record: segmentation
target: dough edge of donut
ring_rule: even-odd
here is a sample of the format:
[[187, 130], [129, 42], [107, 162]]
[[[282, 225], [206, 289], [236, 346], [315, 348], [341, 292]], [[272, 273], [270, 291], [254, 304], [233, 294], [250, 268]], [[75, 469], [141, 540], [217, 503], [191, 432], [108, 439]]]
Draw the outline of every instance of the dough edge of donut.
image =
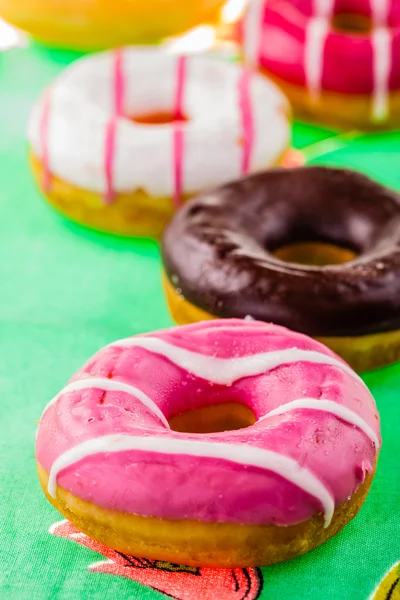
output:
[[[58, 211], [65, 217], [81, 225], [100, 231], [127, 236], [144, 236], [151, 235], [158, 238], [173, 215], [175, 211], [171, 197], [160, 198], [151, 196], [145, 191], [140, 189], [118, 194], [112, 204], [106, 204], [99, 193], [77, 187], [70, 183], [52, 174], [51, 179], [51, 186], [49, 191], [45, 191], [42, 186], [43, 172], [43, 165], [41, 159], [29, 148], [29, 160], [34, 179], [38, 188], [50, 205]], [[190, 197], [185, 195], [182, 199], [182, 204]]]
[[258, 525], [243, 525], [232, 523], [211, 523], [192, 520], [174, 521], [119, 512], [102, 508], [93, 503], [88, 503], [57, 485], [56, 498], [52, 498], [47, 492], [48, 474], [38, 461], [36, 461], [39, 478], [44, 494], [53, 506], [78, 529], [96, 541], [125, 554], [191, 566], [225, 568], [239, 568], [271, 565], [298, 557], [320, 546], [338, 533], [356, 516], [367, 497], [376, 469], [377, 457], [372, 474], [367, 473], [364, 481], [346, 502], [335, 508], [331, 524], [325, 529], [322, 514], [315, 515], [308, 520], [292, 526]]

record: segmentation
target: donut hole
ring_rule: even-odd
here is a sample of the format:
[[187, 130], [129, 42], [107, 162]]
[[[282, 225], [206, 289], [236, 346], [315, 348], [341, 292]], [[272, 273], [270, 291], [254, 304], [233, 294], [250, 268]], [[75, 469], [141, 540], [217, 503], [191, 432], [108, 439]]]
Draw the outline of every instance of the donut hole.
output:
[[277, 258], [285, 262], [311, 266], [316, 266], [339, 265], [352, 261], [358, 256], [354, 250], [331, 243], [323, 242], [314, 242], [299, 242], [285, 245], [276, 249], [272, 254]]
[[232, 402], [202, 407], [178, 414], [169, 419], [169, 423], [171, 430], [184, 433], [206, 434], [243, 429], [252, 426], [256, 421], [256, 417], [250, 408], [238, 402]]
[[159, 112], [154, 112], [137, 115], [130, 117], [132, 121], [139, 124], [150, 125], [163, 125], [175, 123], [184, 123], [189, 121], [189, 119], [186, 115], [182, 114], [177, 116], [173, 112], [163, 111], [157, 111]]
[[332, 25], [335, 30], [341, 32], [361, 35], [370, 33], [372, 30], [372, 23], [371, 19], [367, 16], [353, 13], [337, 13], [333, 18]]

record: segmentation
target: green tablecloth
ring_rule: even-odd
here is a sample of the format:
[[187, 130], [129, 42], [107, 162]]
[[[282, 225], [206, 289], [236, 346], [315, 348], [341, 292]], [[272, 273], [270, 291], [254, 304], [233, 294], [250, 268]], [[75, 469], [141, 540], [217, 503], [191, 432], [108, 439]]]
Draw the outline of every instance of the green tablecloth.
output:
[[[358, 517], [325, 546], [297, 560], [270, 568], [227, 571], [196, 570], [122, 557], [98, 547], [67, 524], [49, 528], [62, 517], [44, 500], [36, 477], [34, 459], [34, 431], [43, 406], [92, 353], [110, 341], [133, 334], [171, 325], [161, 289], [159, 250], [154, 241], [122, 239], [95, 233], [67, 222], [42, 201], [32, 182], [26, 160], [25, 130], [28, 111], [38, 92], [75, 56], [34, 47], [0, 53], [0, 423], [0, 537], [1, 543], [0, 598], [15, 600], [74, 599], [154, 599], [166, 597], [195, 600], [282, 599], [311, 599], [366, 600], [400, 557], [400, 436], [399, 365], [369, 374], [365, 378], [377, 400], [382, 418], [383, 444], [378, 470], [370, 496]], [[366, 172], [386, 184], [400, 188], [399, 150], [400, 133], [359, 137], [342, 145], [337, 141], [315, 145], [308, 151], [314, 162], [352, 167]], [[296, 124], [294, 138], [299, 149], [330, 137], [333, 133]], [[377, 599], [396, 600], [400, 599], [398, 567], [394, 567]]]

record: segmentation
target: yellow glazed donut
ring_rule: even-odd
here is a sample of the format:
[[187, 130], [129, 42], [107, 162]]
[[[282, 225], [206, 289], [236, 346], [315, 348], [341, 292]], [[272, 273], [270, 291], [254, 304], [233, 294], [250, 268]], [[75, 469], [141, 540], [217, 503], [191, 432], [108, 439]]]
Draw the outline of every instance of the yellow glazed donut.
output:
[[0, 0], [0, 15], [8, 21], [43, 42], [54, 46], [82, 50], [101, 49], [128, 44], [153, 42], [172, 35], [178, 34], [201, 23], [216, 23], [225, 0]]
[[145, 334], [114, 342], [94, 355], [47, 406], [41, 418], [36, 443], [36, 455], [41, 485], [49, 501], [79, 529], [97, 541], [126, 554], [187, 565], [225, 567], [243, 567], [270, 564], [293, 558], [317, 547], [341, 530], [358, 512], [368, 492], [376, 466], [380, 443], [379, 417], [372, 396], [360, 378], [328, 348], [305, 336], [271, 324], [236, 319], [211, 321]]
[[41, 190], [52, 204], [71, 219], [98, 229], [126, 235], [159, 235], [177, 207], [196, 192], [278, 163], [287, 149], [290, 139], [290, 111], [287, 101], [276, 86], [259, 74], [239, 65], [208, 56], [176, 56], [151, 48], [111, 51], [79, 60], [63, 73], [44, 94], [34, 108], [29, 127], [29, 139], [33, 172]]

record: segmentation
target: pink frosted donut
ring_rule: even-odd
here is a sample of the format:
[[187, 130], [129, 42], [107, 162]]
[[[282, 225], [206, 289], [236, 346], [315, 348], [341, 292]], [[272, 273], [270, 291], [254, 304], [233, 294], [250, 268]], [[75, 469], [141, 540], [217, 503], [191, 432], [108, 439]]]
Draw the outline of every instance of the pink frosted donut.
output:
[[[362, 380], [334, 353], [316, 341], [284, 328], [255, 321], [224, 319], [183, 326], [113, 342], [95, 354], [47, 406], [40, 422], [35, 448], [42, 487], [50, 501], [81, 530], [97, 540], [126, 553], [183, 563], [219, 566], [239, 566], [277, 562], [309, 551], [339, 531], [358, 511], [366, 495], [374, 472], [380, 440], [379, 420], [374, 400]], [[254, 417], [246, 428], [205, 434], [178, 432], [169, 427], [176, 416], [224, 407], [243, 404]]]
[[296, 108], [305, 115], [323, 116], [345, 124], [384, 126], [400, 125], [400, 0], [255, 0], [250, 6], [243, 23], [243, 44], [246, 59], [274, 77], [289, 94]]

